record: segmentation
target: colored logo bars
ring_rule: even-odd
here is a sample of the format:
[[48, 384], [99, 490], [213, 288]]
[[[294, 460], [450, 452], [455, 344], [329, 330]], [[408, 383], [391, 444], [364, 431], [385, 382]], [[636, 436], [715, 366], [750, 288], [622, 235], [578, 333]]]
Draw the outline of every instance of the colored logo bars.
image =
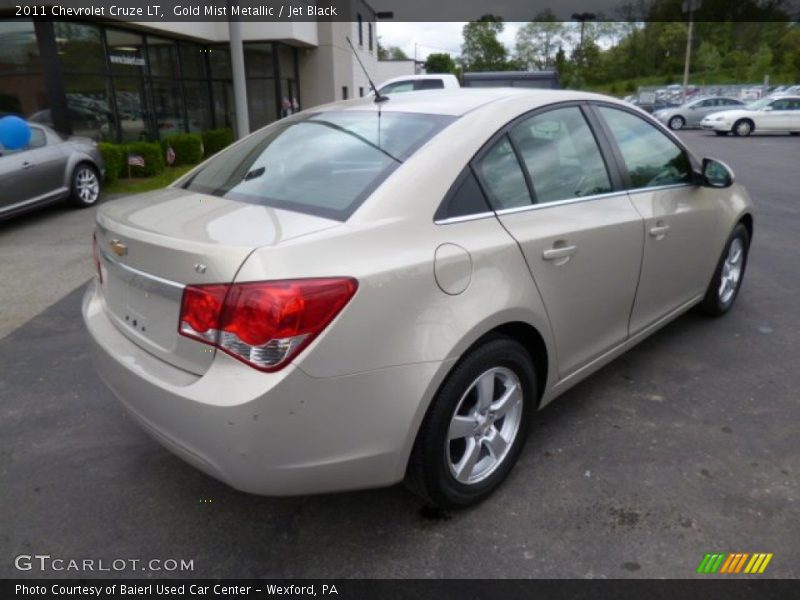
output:
[[704, 557], [697, 569], [697, 574], [759, 574], [764, 573], [767, 566], [773, 557], [773, 553], [715, 553], [713, 554], [707, 553]]

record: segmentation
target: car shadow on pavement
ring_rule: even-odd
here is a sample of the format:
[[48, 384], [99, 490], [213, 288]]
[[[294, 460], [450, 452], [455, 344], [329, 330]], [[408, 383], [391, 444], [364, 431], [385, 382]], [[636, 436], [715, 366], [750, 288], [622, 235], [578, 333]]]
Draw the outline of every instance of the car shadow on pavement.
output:
[[[733, 312], [728, 325], [687, 314], [567, 393], [537, 416], [527, 447], [508, 481], [488, 501], [470, 510], [452, 514], [430, 509], [399, 485], [385, 489], [306, 497], [268, 498], [241, 493], [204, 475], [163, 449], [130, 420], [93, 370], [79, 308], [83, 289], [78, 289], [0, 341], [0, 469], [4, 483], [0, 490], [0, 539], [12, 552], [46, 552], [66, 557], [127, 557], [193, 559], [193, 577], [472, 577], [581, 576], [586, 573], [635, 576], [617, 557], [626, 554], [630, 545], [650, 542], [683, 544], [687, 535], [702, 541], [714, 534], [715, 527], [698, 527], [705, 517], [691, 503], [706, 502], [711, 480], [697, 473], [685, 474], [705, 444], [727, 442], [731, 435], [719, 432], [726, 420], [716, 413], [718, 400], [702, 381], [726, 357], [709, 354], [740, 316]], [[122, 571], [113, 575], [156, 577], [188, 575], [184, 573]], [[0, 566], [0, 576], [22, 576], [6, 562]], [[724, 388], [716, 391], [729, 400], [735, 389]], [[574, 548], [583, 547], [581, 558], [575, 559]], [[745, 316], [747, 306], [736, 307]]]

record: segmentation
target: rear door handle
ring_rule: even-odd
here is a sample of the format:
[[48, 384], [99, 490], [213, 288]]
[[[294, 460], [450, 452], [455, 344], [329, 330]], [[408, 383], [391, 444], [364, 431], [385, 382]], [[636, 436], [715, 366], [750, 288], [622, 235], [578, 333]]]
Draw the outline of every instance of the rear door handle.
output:
[[29, 162], [30, 161], [26, 161], [22, 163], [22, 166], [23, 170], [28, 170], [34, 167], [35, 167], [35, 163]]
[[577, 251], [577, 247], [573, 245], [568, 246], [559, 246], [544, 251], [542, 256], [544, 260], [555, 261], [562, 259], [567, 259]]
[[658, 224], [650, 228], [649, 232], [651, 236], [657, 239], [662, 239], [667, 233], [671, 226], [664, 224]]

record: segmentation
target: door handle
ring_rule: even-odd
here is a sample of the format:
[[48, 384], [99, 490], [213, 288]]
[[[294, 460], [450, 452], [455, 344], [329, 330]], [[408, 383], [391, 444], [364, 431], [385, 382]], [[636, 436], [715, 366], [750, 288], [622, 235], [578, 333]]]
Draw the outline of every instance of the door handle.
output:
[[26, 161], [22, 163], [22, 166], [23, 170], [28, 170], [34, 167], [35, 167], [35, 163], [29, 162], [30, 161]]
[[671, 226], [664, 224], [658, 224], [650, 228], [649, 232], [651, 236], [657, 239], [663, 239], [667, 233]]
[[[553, 261], [557, 261], [561, 259], [567, 259], [577, 251], [577, 247], [573, 245], [569, 246], [563, 245], [554, 247], [543, 252], [542, 256], [544, 260]], [[562, 264], [567, 261], [565, 260], [558, 264]]]

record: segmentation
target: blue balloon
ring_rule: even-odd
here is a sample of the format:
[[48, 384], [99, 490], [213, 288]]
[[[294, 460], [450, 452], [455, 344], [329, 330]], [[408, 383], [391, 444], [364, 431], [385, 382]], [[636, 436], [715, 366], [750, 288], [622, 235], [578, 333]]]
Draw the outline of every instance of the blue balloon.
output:
[[14, 150], [26, 147], [30, 141], [31, 135], [31, 130], [29, 124], [21, 118], [16, 116], [7, 116], [0, 118], [0, 145], [9, 150]]

